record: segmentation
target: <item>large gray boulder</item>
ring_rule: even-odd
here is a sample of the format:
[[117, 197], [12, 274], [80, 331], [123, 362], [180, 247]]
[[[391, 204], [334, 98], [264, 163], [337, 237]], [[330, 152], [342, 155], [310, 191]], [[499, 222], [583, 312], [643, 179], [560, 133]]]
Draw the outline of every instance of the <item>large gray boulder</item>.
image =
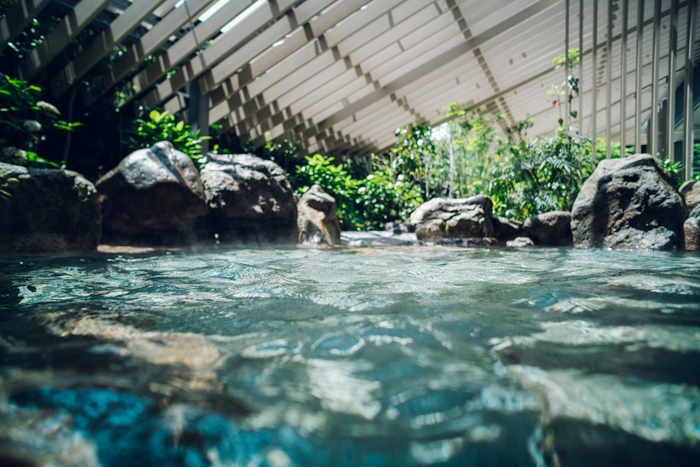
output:
[[114, 169], [109, 172], [96, 183], [103, 214], [103, 233], [106, 241], [112, 243], [185, 244], [202, 239], [205, 235], [208, 211], [203, 188], [196, 166], [187, 155], [177, 150], [168, 142], [159, 142], [150, 148], [138, 150], [129, 155]]
[[99, 244], [101, 232], [101, 218], [97, 192], [93, 184], [78, 173], [66, 170], [36, 169], [0, 163], [0, 254], [40, 254], [94, 251]]
[[523, 232], [523, 223], [505, 218], [506, 217], [492, 217], [492, 223], [494, 231], [494, 237], [503, 242], [517, 238]]
[[291, 186], [283, 169], [272, 161], [262, 159], [249, 154], [235, 155], [225, 155], [209, 154], [209, 161], [200, 174], [215, 231], [221, 241], [232, 242], [265, 244], [272, 243], [296, 243], [298, 234], [297, 223], [297, 208]]
[[685, 221], [684, 226], [685, 249], [688, 251], [700, 251], [700, 204], [690, 213], [689, 218]]
[[675, 187], [674, 182], [650, 155], [640, 154], [624, 158], [601, 161], [591, 177], [586, 181], [573, 206], [571, 227], [575, 246], [581, 248], [613, 248], [671, 250], [683, 248], [683, 223], [686, 217], [684, 202]]
[[435, 198], [423, 204], [411, 215], [410, 223], [416, 225], [416, 233], [419, 240], [431, 242], [441, 238], [467, 238], [494, 237], [494, 232], [492, 221], [492, 200], [487, 196], [480, 195], [463, 199], [453, 199]]
[[700, 205], [700, 181], [693, 180], [684, 183], [679, 189], [679, 194], [683, 197], [686, 207], [688, 213], [690, 214], [696, 207]]
[[571, 246], [573, 242], [572, 238], [571, 223], [571, 213], [564, 211], [552, 211], [528, 218], [523, 225], [523, 230], [526, 236], [533, 240], [538, 246]]
[[302, 244], [311, 245], [340, 245], [341, 241], [341, 232], [339, 222], [337, 215], [337, 208], [335, 199], [324, 191], [320, 186], [314, 185], [304, 194], [297, 205], [298, 213], [297, 221], [299, 232], [298, 242]]

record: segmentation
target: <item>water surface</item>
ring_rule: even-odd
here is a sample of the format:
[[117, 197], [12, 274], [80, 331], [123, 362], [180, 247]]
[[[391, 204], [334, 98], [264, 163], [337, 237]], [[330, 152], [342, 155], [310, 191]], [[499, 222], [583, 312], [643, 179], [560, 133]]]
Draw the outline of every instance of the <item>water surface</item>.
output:
[[393, 248], [325, 250], [288, 249], [270, 250], [249, 249], [51, 258], [0, 259], [0, 465], [109, 466], [139, 465], [238, 466], [539, 466], [698, 465], [700, 443], [700, 255], [558, 249], [472, 251], [458, 248], [401, 247]]

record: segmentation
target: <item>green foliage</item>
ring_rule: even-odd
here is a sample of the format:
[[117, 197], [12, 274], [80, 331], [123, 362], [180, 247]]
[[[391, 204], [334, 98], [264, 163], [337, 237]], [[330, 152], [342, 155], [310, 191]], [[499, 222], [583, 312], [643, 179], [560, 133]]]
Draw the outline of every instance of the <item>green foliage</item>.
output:
[[419, 188], [405, 181], [401, 173], [395, 179], [387, 166], [379, 168], [363, 179], [355, 179], [350, 175], [347, 164], [334, 165], [332, 158], [317, 154], [306, 158], [307, 164], [298, 166], [293, 182], [300, 187], [296, 190], [300, 195], [307, 191], [312, 185], [317, 184], [336, 199], [339, 220], [343, 229], [349, 230], [378, 229], [386, 222], [406, 220], [410, 215], [423, 201]]
[[240, 140], [233, 131], [224, 132], [221, 124], [214, 124], [209, 127], [210, 145], [211, 151], [218, 154], [237, 154], [243, 152], [243, 148], [241, 148]]
[[561, 129], [552, 137], [542, 137], [518, 144], [502, 143], [500, 149], [503, 159], [490, 184], [490, 194], [494, 202], [494, 213], [512, 218], [523, 219], [541, 213], [554, 210], [570, 210], [580, 190], [584, 179], [590, 175], [592, 168], [590, 141], [570, 134]]
[[286, 139], [275, 139], [267, 141], [265, 147], [265, 154], [268, 158], [276, 163], [289, 173], [291, 173], [296, 166], [304, 162], [304, 158], [301, 154], [301, 146], [292, 140]]
[[306, 164], [297, 166], [295, 176], [292, 181], [297, 188], [297, 193], [302, 195], [313, 185], [318, 185], [336, 199], [338, 217], [342, 228], [348, 230], [355, 230], [360, 221], [355, 202], [359, 187], [359, 182], [351, 177], [343, 165], [334, 165], [331, 157], [316, 154], [312, 156], [306, 156]]
[[0, 15], [2, 15], [6, 14], [9, 9], [13, 7], [18, 1], [19, 0], [0, 0]]
[[59, 165], [38, 156], [36, 152], [37, 147], [46, 139], [45, 132], [48, 127], [63, 131], [71, 131], [82, 124], [78, 122], [69, 122], [59, 119], [60, 113], [58, 109], [49, 103], [40, 100], [42, 89], [25, 81], [12, 78], [7, 75], [0, 75], [0, 147], [13, 146], [27, 151], [27, 155], [30, 161], [42, 165], [58, 166]]
[[[555, 98], [552, 102], [552, 106], [559, 107], [560, 113], [559, 126], [564, 126], [564, 120], [561, 115], [562, 95], [569, 104], [569, 117], [576, 119], [579, 113], [570, 107], [574, 98], [578, 96], [579, 92], [579, 80], [571, 72], [560, 85], [553, 85], [547, 90], [547, 94], [555, 96]], [[580, 61], [580, 48], [573, 48], [568, 50], [569, 64], [569, 71], [573, 71], [578, 65]], [[566, 54], [555, 57], [552, 61], [555, 66], [555, 71], [566, 65]]]
[[[580, 48], [572, 48], [568, 50], [569, 63], [570, 69], [576, 68], [580, 61]], [[566, 65], [566, 58], [565, 54], [561, 54], [553, 59], [552, 61], [555, 66], [555, 70], [559, 69]]]
[[175, 148], [189, 156], [201, 171], [206, 162], [206, 158], [201, 153], [201, 141], [210, 137], [199, 137], [199, 131], [193, 132], [190, 126], [183, 121], [176, 121], [175, 116], [171, 115], [166, 111], [151, 110], [146, 119], [142, 118], [135, 119], [127, 139], [127, 147], [130, 152], [143, 148], [147, 148], [160, 141], [170, 141]]
[[[487, 192], [489, 180], [493, 179], [493, 173], [498, 167], [501, 157], [500, 153], [493, 151], [503, 140], [497, 134], [494, 126], [502, 121], [502, 116], [487, 117], [465, 118], [464, 113], [460, 112], [456, 104], [451, 104], [447, 111], [448, 115], [456, 115], [461, 117], [445, 124], [448, 134], [448, 138], [435, 141], [436, 154], [431, 163], [431, 176], [430, 181], [431, 189], [433, 196], [450, 197], [466, 197]], [[451, 155], [455, 161], [451, 172], [450, 159]]]
[[668, 157], [661, 161], [660, 165], [676, 183], [679, 186], [683, 184], [683, 175], [684, 167], [681, 162], [674, 162]]
[[419, 187], [407, 182], [400, 173], [395, 180], [385, 168], [376, 170], [360, 182], [356, 203], [359, 212], [361, 221], [355, 227], [369, 230], [382, 229], [385, 222], [395, 222], [408, 221], [412, 212], [420, 206], [424, 201]]
[[411, 125], [396, 130], [397, 143], [386, 155], [387, 159], [383, 167], [390, 179], [398, 181], [399, 174], [403, 176], [403, 181], [418, 186], [424, 186], [426, 198], [430, 196], [430, 183], [431, 163], [435, 158], [436, 152], [429, 125], [425, 124]]
[[[554, 136], [528, 139], [525, 132], [532, 127], [532, 121], [526, 120], [512, 127], [504, 127], [503, 116], [467, 118], [456, 104], [451, 104], [446, 113], [457, 118], [445, 124], [448, 136], [436, 142], [438, 158], [434, 194], [441, 196], [450, 196], [450, 186], [452, 197], [465, 197], [480, 194], [489, 194], [494, 202], [494, 214], [519, 219], [552, 210], [570, 210], [585, 178], [590, 175], [593, 165], [590, 141], [571, 134], [560, 128]], [[597, 159], [605, 158], [605, 148], [598, 144]], [[453, 173], [448, 172], [450, 155], [455, 159]], [[505, 138], [496, 131], [496, 124], [504, 128]]]

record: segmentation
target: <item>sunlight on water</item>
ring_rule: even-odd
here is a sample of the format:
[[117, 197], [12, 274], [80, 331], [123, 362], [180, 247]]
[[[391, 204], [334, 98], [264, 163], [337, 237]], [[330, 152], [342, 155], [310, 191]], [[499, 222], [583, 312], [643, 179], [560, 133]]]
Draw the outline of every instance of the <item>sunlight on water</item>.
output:
[[454, 248], [405, 247], [376, 249], [316, 250], [301, 249], [204, 251], [200, 252], [1, 260], [0, 270], [0, 465], [149, 465], [236, 466], [589, 465], [594, 455], [597, 465], [696, 465], [700, 446], [700, 256], [645, 252], [561, 250], [470, 250]]

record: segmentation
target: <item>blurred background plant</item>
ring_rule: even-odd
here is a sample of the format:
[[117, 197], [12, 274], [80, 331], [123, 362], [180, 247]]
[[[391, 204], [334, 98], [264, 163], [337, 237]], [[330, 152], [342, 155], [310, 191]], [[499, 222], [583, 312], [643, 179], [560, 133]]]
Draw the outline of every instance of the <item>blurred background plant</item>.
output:
[[[60, 163], [40, 157], [37, 152], [38, 148], [46, 139], [47, 130], [72, 131], [82, 124], [78, 122], [69, 122], [61, 119], [59, 110], [53, 105], [40, 99], [42, 89], [38, 86], [29, 84], [25, 81], [13, 78], [7, 75], [0, 75], [0, 148], [15, 148], [25, 153], [28, 162], [41, 166], [60, 167]], [[65, 163], [65, 159], [60, 162]]]
[[364, 230], [381, 229], [386, 222], [406, 220], [423, 201], [420, 187], [406, 181], [403, 173], [390, 172], [388, 160], [378, 160], [373, 172], [363, 178], [354, 178], [351, 174], [352, 169], [349, 162], [335, 165], [332, 158], [317, 154], [305, 158], [306, 164], [297, 166], [292, 182], [298, 194], [303, 195], [312, 185], [317, 184], [336, 199], [339, 221], [343, 230]]

